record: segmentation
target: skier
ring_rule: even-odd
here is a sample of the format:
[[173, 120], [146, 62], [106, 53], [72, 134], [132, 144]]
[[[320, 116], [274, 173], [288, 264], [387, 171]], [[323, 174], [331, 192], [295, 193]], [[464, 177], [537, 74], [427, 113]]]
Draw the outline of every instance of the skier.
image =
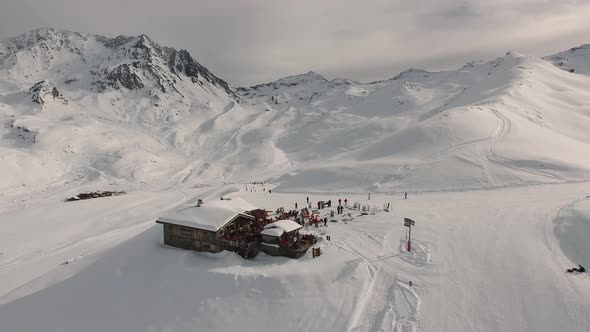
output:
[[331, 200], [328, 200], [328, 204], [327, 202], [328, 205], [328, 208], [331, 208]]
[[309, 197], [307, 197], [307, 201], [305, 202], [309, 203]]
[[346, 206], [348, 201], [346, 197], [344, 200], [345, 205], [344, 203], [345, 207]]
[[413, 285], [412, 281], [409, 281], [409, 287], [412, 287], [412, 283]]
[[407, 192], [405, 192], [405, 197], [403, 198], [407, 199]]
[[328, 217], [324, 218], [324, 226], [327, 227], [328, 218], [326, 218]]
[[370, 193], [368, 193], [368, 200], [370, 200]]
[[298, 209], [298, 205], [296, 201], [295, 203], [295, 209], [297, 210]]
[[317, 204], [318, 208], [319, 209], [320, 209], [321, 203], [319, 200]]
[[342, 201], [340, 198], [338, 199], [339, 205], [341, 205]]

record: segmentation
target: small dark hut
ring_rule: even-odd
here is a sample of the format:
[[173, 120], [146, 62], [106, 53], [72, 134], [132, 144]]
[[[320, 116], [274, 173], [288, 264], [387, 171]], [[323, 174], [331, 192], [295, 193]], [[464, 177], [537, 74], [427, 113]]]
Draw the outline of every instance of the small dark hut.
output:
[[298, 258], [304, 255], [309, 248], [316, 242], [315, 238], [311, 235], [303, 235], [299, 234], [299, 230], [303, 227], [301, 225], [291, 220], [286, 219], [276, 221], [265, 226], [261, 233], [261, 241], [260, 250], [271, 256], [284, 256], [292, 258]]

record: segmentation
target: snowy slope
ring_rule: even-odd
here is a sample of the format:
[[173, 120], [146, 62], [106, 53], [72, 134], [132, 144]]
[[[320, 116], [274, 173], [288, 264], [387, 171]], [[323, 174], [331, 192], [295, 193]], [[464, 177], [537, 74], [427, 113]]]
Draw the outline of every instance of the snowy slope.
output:
[[177, 184], [186, 175], [179, 173], [198, 158], [193, 154], [217, 150], [233, 134], [234, 124], [216, 125], [216, 118], [241, 119], [249, 115], [239, 106], [235, 95], [224, 82], [194, 60], [187, 52], [159, 46], [146, 36], [109, 38], [50, 29], [39, 29], [2, 42], [0, 49], [0, 132], [2, 138], [0, 168], [13, 176], [0, 179], [0, 188], [7, 193], [38, 191], [66, 184], [98, 181], [134, 187], [142, 183], [168, 182], [172, 177]]
[[[0, 132], [2, 136], [0, 166], [15, 176], [0, 180], [0, 187], [8, 194], [17, 195], [84, 183], [129, 188], [164, 188], [176, 185], [216, 184], [266, 179], [280, 184], [278, 191], [401, 191], [482, 188], [582, 180], [587, 178], [590, 158], [587, 126], [590, 78], [568, 73], [540, 59], [513, 53], [489, 62], [474, 62], [454, 71], [430, 72], [412, 68], [388, 80], [365, 84], [345, 79], [327, 80], [314, 71], [247, 88], [237, 88], [238, 97], [227, 85], [184, 52], [160, 46], [146, 36], [110, 38], [42, 28], [3, 42], [0, 51]], [[575, 58], [578, 64], [588, 58], [580, 47]]]
[[297, 167], [294, 171], [278, 180], [280, 190], [317, 191], [353, 189], [367, 191], [396, 191], [434, 189], [476, 188], [576, 180], [587, 178], [590, 137], [587, 133], [590, 79], [567, 73], [540, 59], [509, 52], [505, 57], [483, 63], [471, 63], [456, 71], [430, 73], [419, 70], [409, 70], [389, 80], [366, 84], [338, 80], [330, 82], [313, 72], [237, 91], [254, 107], [270, 110], [268, 126], [279, 132], [265, 139], [275, 139], [277, 145]]
[[590, 75], [590, 44], [585, 44], [578, 47], [571, 48], [567, 51], [562, 52], [549, 56], [543, 58], [552, 63], [556, 66], [562, 69], [571, 73], [575, 73], [585, 75]]
[[[50, 201], [25, 209], [1, 214], [11, 238], [0, 245], [0, 322], [8, 331], [225, 331], [229, 330], [262, 331], [314, 331], [587, 331], [590, 324], [590, 288], [588, 275], [566, 276], [565, 269], [574, 265], [563, 254], [552, 230], [552, 221], [559, 210], [587, 193], [587, 183], [447, 193], [412, 194], [406, 201], [400, 196], [374, 194], [368, 202], [365, 195], [346, 196], [350, 201], [373, 205], [376, 213], [363, 216], [349, 208], [326, 228], [309, 229], [319, 235], [331, 234], [332, 241], [320, 240], [323, 255], [314, 259], [309, 254], [297, 260], [261, 255], [246, 262], [233, 253], [207, 254], [162, 246], [162, 226], [154, 224], [155, 218], [174, 203], [188, 201], [186, 194], [206, 200], [214, 199], [229, 188], [181, 192], [147, 192], [92, 201], [56, 204]], [[257, 206], [273, 209], [282, 206], [289, 208], [295, 202], [304, 205], [306, 195], [235, 192], [228, 197], [241, 197]], [[417, 221], [412, 233], [414, 252], [409, 254], [404, 248], [405, 231], [402, 221], [405, 216]], [[32, 226], [40, 212], [46, 216], [43, 230]], [[339, 197], [307, 194], [314, 201]], [[392, 212], [378, 211], [386, 201], [393, 205]], [[43, 241], [26, 241], [32, 236], [39, 236]]]

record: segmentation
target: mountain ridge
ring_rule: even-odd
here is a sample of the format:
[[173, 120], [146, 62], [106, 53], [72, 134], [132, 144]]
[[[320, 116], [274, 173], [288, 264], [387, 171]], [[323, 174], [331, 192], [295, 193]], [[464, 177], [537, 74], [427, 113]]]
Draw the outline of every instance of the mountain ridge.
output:
[[[39, 191], [74, 183], [121, 188], [154, 188], [265, 180], [273, 182], [283, 191], [324, 191], [353, 190], [362, 191], [431, 190], [510, 186], [585, 179], [588, 161], [576, 154], [590, 155], [585, 105], [590, 102], [590, 78], [564, 71], [545, 60], [512, 52], [492, 61], [473, 61], [456, 70], [433, 72], [411, 68], [385, 80], [365, 83], [340, 78], [329, 80], [314, 71], [232, 91], [186, 52], [160, 46], [145, 35], [110, 38], [41, 28], [2, 43], [0, 70], [0, 133], [4, 158], [0, 160], [0, 168], [16, 174], [0, 183], [6, 192], [24, 193], [32, 186]], [[577, 67], [589, 59], [582, 48], [573, 48]], [[572, 149], [557, 148], [556, 141]]]
[[[209, 70], [193, 59], [187, 50], [179, 50], [169, 47], [163, 47], [152, 41], [145, 33], [138, 36], [125, 36], [121, 35], [114, 38], [55, 29], [43, 27], [0, 42], [3, 46], [0, 53], [0, 69], [11, 71], [15, 73], [14, 80], [19, 80], [16, 74], [19, 58], [30, 56], [37, 61], [41, 62], [42, 67], [39, 71], [48, 70], [54, 65], [56, 55], [62, 52], [79, 57], [82, 64], [97, 62], [88, 69], [89, 74], [96, 77], [92, 83], [100, 93], [109, 88], [117, 89], [124, 87], [130, 90], [140, 89], [147, 85], [140, 76], [152, 76], [156, 81], [156, 87], [165, 94], [169, 89], [179, 93], [174, 84], [176, 79], [182, 79], [181, 74], [185, 75], [192, 83], [201, 84], [207, 82], [223, 90], [235, 99], [235, 95], [227, 83], [213, 74]], [[92, 48], [87, 45], [97, 48], [102, 47], [106, 51], [102, 59], [93, 59]], [[31, 82], [29, 78], [35, 77], [36, 71], [25, 72], [21, 81]], [[29, 50], [32, 54], [21, 54]], [[166, 74], [166, 69], [171, 72]], [[48, 56], [40, 59], [44, 55]]]

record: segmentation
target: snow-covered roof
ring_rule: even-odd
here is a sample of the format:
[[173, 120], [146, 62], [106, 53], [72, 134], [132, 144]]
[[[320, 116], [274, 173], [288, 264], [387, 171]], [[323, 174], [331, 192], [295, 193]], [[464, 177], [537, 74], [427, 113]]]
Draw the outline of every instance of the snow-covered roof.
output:
[[216, 232], [223, 226], [239, 216], [254, 219], [252, 216], [243, 214], [244, 211], [256, 209], [251, 204], [241, 199], [237, 198], [229, 200], [218, 200], [206, 202], [199, 207], [195, 206], [183, 206], [176, 210], [167, 213], [161, 216], [157, 220], [158, 223], [165, 223], [201, 229]]
[[267, 228], [262, 230], [261, 233], [263, 235], [278, 237], [279, 237], [285, 232], [282, 228], [274, 227], [272, 228]]
[[275, 228], [278, 228], [283, 230], [283, 231], [288, 233], [299, 229], [303, 227], [299, 224], [291, 220], [285, 219], [287, 220], [280, 220], [267, 225], [264, 228], [264, 230]]

